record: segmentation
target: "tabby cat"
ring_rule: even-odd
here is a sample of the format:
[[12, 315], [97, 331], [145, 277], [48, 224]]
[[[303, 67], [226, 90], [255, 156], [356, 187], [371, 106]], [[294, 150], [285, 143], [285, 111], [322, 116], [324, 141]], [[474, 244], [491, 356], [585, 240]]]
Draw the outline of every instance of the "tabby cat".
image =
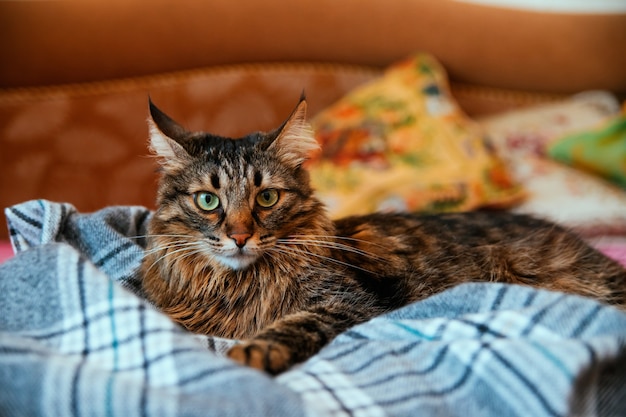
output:
[[431, 215], [375, 214], [332, 221], [313, 192], [304, 162], [318, 146], [305, 120], [306, 104], [304, 96], [288, 119], [272, 133], [257, 132], [238, 139], [188, 132], [150, 102], [150, 144], [162, 167], [156, 210], [149, 224], [148, 245], [141, 269], [145, 294], [159, 308], [191, 332], [246, 340], [228, 351], [232, 359], [275, 375], [311, 356], [342, 331], [372, 317], [465, 282], [482, 281], [521, 284], [588, 296], [626, 309], [626, 270], [559, 226], [529, 216], [488, 212]]

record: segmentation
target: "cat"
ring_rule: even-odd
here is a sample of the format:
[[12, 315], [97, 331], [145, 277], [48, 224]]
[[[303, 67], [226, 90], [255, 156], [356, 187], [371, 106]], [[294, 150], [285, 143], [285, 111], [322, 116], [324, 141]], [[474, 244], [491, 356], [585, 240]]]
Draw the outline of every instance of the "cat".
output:
[[147, 247], [140, 271], [146, 298], [190, 332], [244, 340], [227, 352], [231, 359], [275, 375], [315, 354], [337, 335], [355, 324], [466, 282], [479, 281], [522, 284], [586, 296], [626, 309], [626, 270], [560, 226], [534, 217], [503, 212], [473, 212], [429, 215], [378, 213], [332, 221], [312, 188], [305, 161], [319, 147], [306, 120], [306, 100], [303, 96], [288, 119], [274, 131], [253, 133], [238, 139], [187, 131], [150, 102], [150, 148], [160, 162], [161, 171], [156, 210], [149, 223]]

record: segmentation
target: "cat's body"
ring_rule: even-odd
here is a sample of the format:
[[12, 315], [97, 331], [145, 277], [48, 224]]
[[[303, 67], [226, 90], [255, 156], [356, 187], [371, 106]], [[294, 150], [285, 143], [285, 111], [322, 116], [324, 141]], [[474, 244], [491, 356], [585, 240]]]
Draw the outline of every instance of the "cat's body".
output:
[[303, 100], [282, 127], [271, 133], [257, 133], [236, 140], [199, 133], [188, 133], [152, 105], [151, 141], [153, 150], [161, 158], [163, 173], [156, 212], [150, 224], [148, 246], [142, 269], [144, 291], [157, 306], [192, 332], [248, 340], [229, 351], [229, 357], [275, 374], [311, 356], [338, 334], [354, 324], [465, 282], [500, 282], [522, 284], [589, 296], [626, 309], [626, 270], [559, 226], [527, 216], [489, 212], [424, 216], [404, 214], [376, 214], [331, 221], [310, 187], [308, 173], [301, 165], [316, 145], [306, 127], [304, 117], [306, 105]]

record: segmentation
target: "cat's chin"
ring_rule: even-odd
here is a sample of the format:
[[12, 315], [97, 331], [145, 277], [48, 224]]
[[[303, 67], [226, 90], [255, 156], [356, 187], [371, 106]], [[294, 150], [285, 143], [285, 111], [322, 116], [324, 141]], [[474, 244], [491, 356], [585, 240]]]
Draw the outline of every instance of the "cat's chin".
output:
[[217, 262], [221, 265], [229, 269], [237, 271], [246, 269], [258, 260], [258, 256], [249, 254], [235, 254], [237, 255], [227, 256], [219, 255], [214, 257]]

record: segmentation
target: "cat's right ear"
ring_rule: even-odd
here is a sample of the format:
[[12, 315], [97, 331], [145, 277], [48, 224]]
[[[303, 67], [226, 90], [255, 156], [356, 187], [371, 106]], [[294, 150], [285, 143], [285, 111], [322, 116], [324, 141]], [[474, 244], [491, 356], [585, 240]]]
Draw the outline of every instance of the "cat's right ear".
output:
[[148, 120], [150, 140], [150, 149], [158, 158], [161, 165], [167, 170], [176, 170], [182, 168], [186, 165], [190, 158], [189, 154], [180, 143], [189, 133], [181, 126], [155, 106], [151, 100], [149, 100], [150, 116]]

